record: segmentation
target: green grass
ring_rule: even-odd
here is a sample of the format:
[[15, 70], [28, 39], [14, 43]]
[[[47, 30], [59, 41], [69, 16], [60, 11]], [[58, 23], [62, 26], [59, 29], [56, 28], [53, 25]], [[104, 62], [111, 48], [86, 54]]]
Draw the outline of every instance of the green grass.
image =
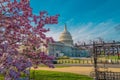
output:
[[[33, 74], [34, 70], [31, 70], [31, 76], [30, 74], [31, 79], [34, 78], [34, 80], [93, 80], [93, 79], [89, 77], [84, 75], [80, 75], [71, 73], [63, 72], [49, 71], [39, 70], [35, 70], [35, 75]], [[4, 77], [0, 76], [0, 80], [3, 80], [3, 78]]]
[[2, 74], [0, 74], [0, 80], [4, 80], [4, 78]]
[[[80, 75], [71, 73], [63, 72], [65, 73], [62, 72], [50, 71], [36, 70], [35, 73], [35, 80], [93, 80], [93, 79], [89, 77], [84, 75]], [[33, 77], [33, 74], [31, 74], [31, 77]], [[32, 70], [31, 72], [33, 72]]]
[[118, 59], [118, 56], [108, 56], [105, 58], [110, 59]]
[[103, 59], [110, 60], [108, 59], [115, 60], [119, 60], [117, 55], [113, 56], [112, 55], [108, 56], [100, 56], [99, 59]]

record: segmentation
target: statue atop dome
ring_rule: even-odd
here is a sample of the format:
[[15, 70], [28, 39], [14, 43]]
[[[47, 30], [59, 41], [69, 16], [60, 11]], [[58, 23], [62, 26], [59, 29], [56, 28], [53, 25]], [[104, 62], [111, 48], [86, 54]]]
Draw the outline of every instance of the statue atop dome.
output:
[[66, 23], [64, 27], [64, 32], [67, 32], [67, 28]]

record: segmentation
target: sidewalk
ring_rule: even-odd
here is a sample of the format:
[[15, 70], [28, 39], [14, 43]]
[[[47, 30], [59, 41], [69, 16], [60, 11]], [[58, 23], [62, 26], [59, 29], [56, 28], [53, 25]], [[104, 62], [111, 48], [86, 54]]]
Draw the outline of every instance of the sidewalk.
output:
[[[89, 75], [91, 71], [93, 71], [94, 68], [92, 67], [85, 67], [75, 66], [71, 66], [73, 67], [69, 67], [57, 68], [52, 68], [44, 67], [40, 67], [37, 69], [35, 70], [43, 70], [54, 71], [67, 72], [74, 73], [78, 74]], [[112, 71], [113, 72], [120, 72], [120, 68], [109, 68], [108, 70]], [[33, 68], [32, 67], [32, 69], [33, 69]]]

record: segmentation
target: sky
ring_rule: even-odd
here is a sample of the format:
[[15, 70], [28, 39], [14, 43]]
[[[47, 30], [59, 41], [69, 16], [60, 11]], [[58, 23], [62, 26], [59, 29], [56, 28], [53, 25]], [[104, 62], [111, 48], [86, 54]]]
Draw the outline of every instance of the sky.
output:
[[57, 42], [59, 39], [60, 33], [62, 32], [64, 28], [64, 24], [66, 23], [67, 24], [67, 28], [68, 30], [71, 34], [73, 38], [74, 42], [81, 41], [85, 41], [94, 40], [100, 37], [104, 40], [107, 41], [111, 41], [113, 40], [120, 41], [120, 0], [30, 0], [30, 4], [33, 9], [33, 13], [37, 15], [41, 11], [46, 10], [44, 11], [48, 11], [49, 15], [53, 15], [58, 14], [60, 15], [58, 21], [60, 22], [57, 24], [44, 26], [47, 28], [49, 27], [51, 31], [47, 33], [47, 36], [52, 36]]

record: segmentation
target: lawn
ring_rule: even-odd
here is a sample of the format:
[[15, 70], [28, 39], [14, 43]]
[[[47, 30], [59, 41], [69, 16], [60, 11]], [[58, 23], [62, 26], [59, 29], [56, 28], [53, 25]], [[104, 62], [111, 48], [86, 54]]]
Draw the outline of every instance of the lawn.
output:
[[[36, 70], [35, 73], [35, 80], [93, 80], [93, 79], [89, 77], [84, 75], [80, 75], [71, 73], [63, 72], [50, 71]], [[31, 77], [33, 77], [33, 74], [31, 74]], [[31, 72], [33, 72], [32, 70]]]
[[116, 55], [114, 56], [106, 56], [107, 59], [114, 59], [118, 60], [118, 56]]
[[[35, 70], [35, 75], [36, 76], [32, 76], [34, 75], [33, 72], [34, 72], [32, 69], [31, 72], [31, 76], [30, 77], [35, 79], [33, 80], [93, 80], [93, 79], [87, 76], [83, 75], [73, 74], [74, 73], [61, 72], [49, 71], [39, 70]], [[3, 78], [4, 77], [0, 76], [0, 80], [3, 80]]]

